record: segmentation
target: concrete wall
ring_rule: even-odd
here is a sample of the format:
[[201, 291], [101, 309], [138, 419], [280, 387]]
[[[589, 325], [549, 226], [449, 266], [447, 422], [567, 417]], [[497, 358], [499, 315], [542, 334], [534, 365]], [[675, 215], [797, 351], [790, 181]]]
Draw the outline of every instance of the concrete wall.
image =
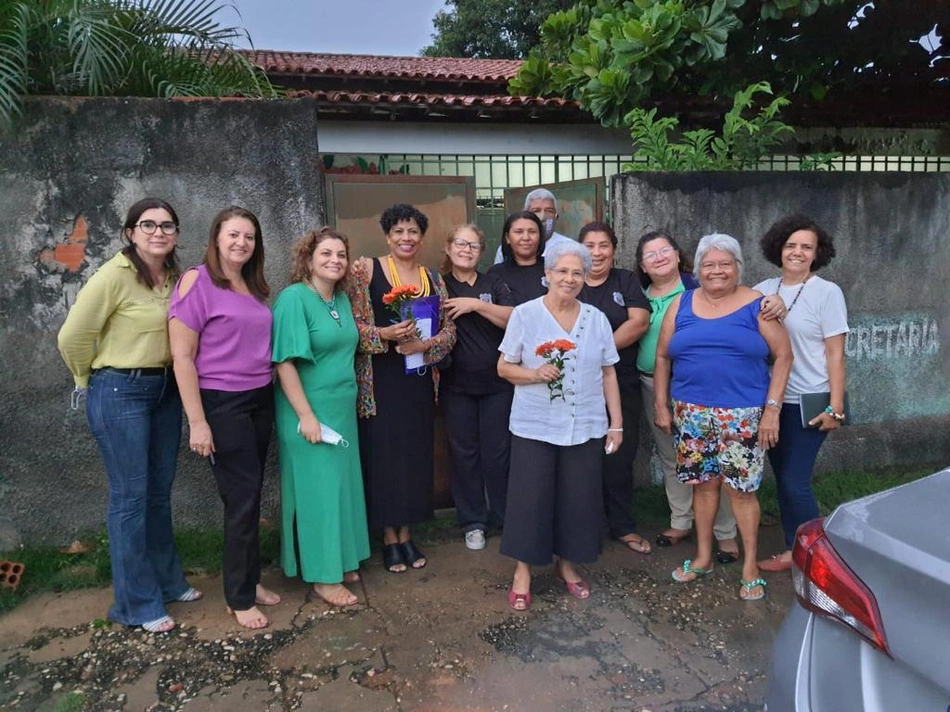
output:
[[[851, 331], [846, 342], [848, 388], [853, 424], [828, 438], [820, 454], [818, 471], [950, 462], [950, 356], [945, 341], [950, 331], [950, 291], [946, 287], [950, 269], [950, 174], [892, 173], [770, 173], [626, 174], [613, 178], [612, 210], [620, 238], [619, 259], [625, 267], [633, 267], [636, 241], [646, 231], [667, 227], [691, 256], [700, 236], [714, 231], [731, 234], [742, 242], [746, 264], [744, 282], [751, 285], [779, 272], [761, 256], [758, 241], [767, 228], [779, 218], [794, 211], [809, 214], [834, 235], [837, 258], [819, 274], [841, 285], [847, 301]], [[645, 472], [645, 457], [641, 457], [638, 472]]]
[[[268, 280], [278, 289], [287, 283], [290, 243], [305, 230], [321, 223], [324, 213], [322, 185], [317, 169], [316, 110], [311, 100], [245, 101], [241, 100], [45, 99], [30, 100], [17, 132], [0, 138], [0, 394], [0, 551], [20, 542], [64, 542], [79, 531], [97, 528], [104, 522], [108, 484], [83, 411], [69, 410], [71, 379], [56, 350], [55, 336], [79, 289], [92, 273], [121, 247], [120, 230], [127, 208], [144, 195], [167, 198], [180, 214], [183, 265], [196, 264], [204, 251], [213, 214], [232, 203], [254, 210], [262, 222]], [[176, 526], [210, 525], [219, 521], [220, 507], [208, 466], [183, 449], [174, 494]], [[270, 467], [267, 491], [267, 511], [274, 511], [276, 468]]]

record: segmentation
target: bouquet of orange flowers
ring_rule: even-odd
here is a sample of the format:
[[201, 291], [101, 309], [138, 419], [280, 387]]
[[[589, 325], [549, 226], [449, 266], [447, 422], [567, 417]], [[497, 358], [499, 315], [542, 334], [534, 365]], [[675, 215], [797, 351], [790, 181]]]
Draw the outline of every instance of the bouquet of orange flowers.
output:
[[397, 316], [400, 321], [405, 319], [411, 322], [415, 329], [417, 338], [421, 338], [421, 334], [416, 324], [416, 320], [412, 308], [411, 301], [419, 296], [419, 289], [413, 285], [403, 285], [394, 287], [382, 297], [383, 303]]
[[559, 370], [560, 374], [554, 381], [547, 382], [550, 393], [550, 401], [560, 398], [565, 401], [563, 387], [564, 367], [568, 352], [576, 349], [576, 344], [566, 339], [558, 339], [545, 342], [538, 346], [535, 352], [537, 356], [544, 358], [548, 364], [554, 365]]

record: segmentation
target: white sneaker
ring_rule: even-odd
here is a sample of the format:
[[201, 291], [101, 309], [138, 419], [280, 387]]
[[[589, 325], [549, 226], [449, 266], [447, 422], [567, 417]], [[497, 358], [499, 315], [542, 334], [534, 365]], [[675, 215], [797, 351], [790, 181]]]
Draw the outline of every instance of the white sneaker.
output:
[[465, 543], [467, 548], [471, 550], [481, 550], [485, 548], [486, 544], [486, 540], [484, 531], [480, 529], [476, 529], [470, 531], [465, 534]]

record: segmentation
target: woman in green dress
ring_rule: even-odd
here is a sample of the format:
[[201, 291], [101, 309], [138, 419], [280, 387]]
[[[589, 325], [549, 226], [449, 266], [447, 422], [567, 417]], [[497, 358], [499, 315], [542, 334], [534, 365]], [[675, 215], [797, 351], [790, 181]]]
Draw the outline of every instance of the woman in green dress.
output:
[[358, 566], [370, 553], [357, 435], [357, 384], [353, 360], [359, 337], [343, 282], [350, 262], [347, 237], [328, 227], [301, 237], [293, 249], [293, 283], [280, 294], [274, 306], [273, 351], [280, 387], [276, 391], [276, 422], [281, 468], [282, 513], [282, 568], [287, 576], [301, 575], [318, 596], [333, 606], [355, 605], [357, 598], [344, 584], [359, 582]]

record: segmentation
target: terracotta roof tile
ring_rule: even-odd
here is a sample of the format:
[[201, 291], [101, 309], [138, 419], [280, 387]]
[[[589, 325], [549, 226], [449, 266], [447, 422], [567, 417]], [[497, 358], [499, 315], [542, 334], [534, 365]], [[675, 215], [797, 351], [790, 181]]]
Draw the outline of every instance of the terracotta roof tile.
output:
[[575, 102], [558, 98], [530, 97], [502, 95], [460, 95], [417, 93], [387, 93], [348, 91], [293, 90], [286, 93], [290, 98], [309, 97], [332, 104], [396, 105], [409, 106], [420, 105], [462, 108], [477, 107], [495, 108], [503, 107], [542, 108], [579, 108]]
[[515, 75], [522, 64], [520, 60], [448, 58], [434, 57], [393, 57], [366, 55], [329, 54], [264, 50], [248, 50], [244, 52], [252, 62], [271, 74], [308, 74], [346, 76], [368, 76], [384, 78], [411, 78], [497, 82], [506, 81]]

